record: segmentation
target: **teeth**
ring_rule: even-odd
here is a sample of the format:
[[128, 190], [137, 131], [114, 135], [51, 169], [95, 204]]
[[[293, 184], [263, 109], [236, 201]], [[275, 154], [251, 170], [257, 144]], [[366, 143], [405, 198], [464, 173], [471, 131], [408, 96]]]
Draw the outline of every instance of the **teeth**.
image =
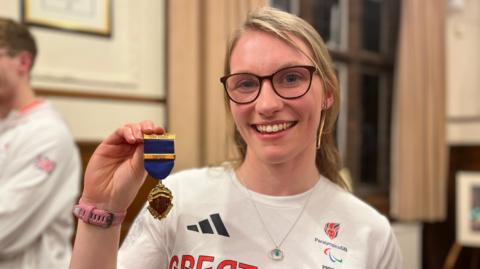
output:
[[294, 123], [281, 123], [281, 124], [263, 125], [256, 125], [257, 132], [258, 131], [262, 133], [273, 133], [277, 132], [282, 131], [289, 128]]

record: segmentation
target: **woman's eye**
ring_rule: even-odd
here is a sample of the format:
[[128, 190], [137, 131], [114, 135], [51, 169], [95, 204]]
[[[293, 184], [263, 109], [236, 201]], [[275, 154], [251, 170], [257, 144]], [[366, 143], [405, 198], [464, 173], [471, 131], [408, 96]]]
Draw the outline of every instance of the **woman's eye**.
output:
[[288, 83], [296, 82], [296, 81], [300, 80], [300, 76], [296, 74], [289, 74], [284, 77], [284, 81]]
[[239, 81], [236, 88], [241, 89], [247, 89], [256, 88], [257, 86], [257, 84], [255, 80], [242, 80], [244, 81]]
[[285, 86], [295, 86], [304, 81], [304, 76], [300, 75], [302, 74], [294, 73], [288, 73], [283, 75], [282, 75], [278, 82], [280, 85]]

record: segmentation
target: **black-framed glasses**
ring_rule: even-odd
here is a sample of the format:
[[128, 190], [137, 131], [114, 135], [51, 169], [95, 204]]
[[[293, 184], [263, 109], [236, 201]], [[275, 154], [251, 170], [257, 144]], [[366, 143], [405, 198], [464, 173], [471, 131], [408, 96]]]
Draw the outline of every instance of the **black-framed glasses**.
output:
[[315, 66], [302, 65], [298, 65], [280, 69], [270, 75], [264, 76], [260, 76], [250, 73], [237, 73], [224, 76], [220, 80], [222, 83], [227, 94], [232, 101], [239, 104], [245, 104], [250, 103], [256, 100], [260, 94], [262, 82], [266, 79], [270, 80], [274, 92], [279, 96], [285, 99], [294, 99], [299, 98], [306, 94], [310, 89], [313, 73], [317, 70]]

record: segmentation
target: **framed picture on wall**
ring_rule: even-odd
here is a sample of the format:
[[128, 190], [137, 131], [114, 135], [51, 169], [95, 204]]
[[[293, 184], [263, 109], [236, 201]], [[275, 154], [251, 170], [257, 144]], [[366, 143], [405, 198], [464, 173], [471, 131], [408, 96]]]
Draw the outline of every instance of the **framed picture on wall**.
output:
[[463, 246], [480, 247], [480, 172], [469, 172], [463, 171], [457, 173], [456, 178], [456, 235], [458, 243]]
[[105, 36], [111, 36], [112, 30], [112, 0], [22, 0], [21, 16], [22, 20], [25, 24], [62, 30]]

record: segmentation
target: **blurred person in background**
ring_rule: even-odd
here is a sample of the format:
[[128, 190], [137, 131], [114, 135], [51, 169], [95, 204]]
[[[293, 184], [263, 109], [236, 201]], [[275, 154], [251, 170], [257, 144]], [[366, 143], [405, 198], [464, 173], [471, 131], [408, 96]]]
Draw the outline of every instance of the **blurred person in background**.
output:
[[71, 210], [79, 191], [81, 167], [80, 158], [72, 135], [61, 117], [47, 101], [36, 98], [30, 83], [30, 75], [37, 53], [36, 42], [27, 27], [7, 18], [0, 18], [0, 269], [18, 269], [37, 268], [42, 269], [67, 268], [71, 254], [71, 242], [74, 226]]

